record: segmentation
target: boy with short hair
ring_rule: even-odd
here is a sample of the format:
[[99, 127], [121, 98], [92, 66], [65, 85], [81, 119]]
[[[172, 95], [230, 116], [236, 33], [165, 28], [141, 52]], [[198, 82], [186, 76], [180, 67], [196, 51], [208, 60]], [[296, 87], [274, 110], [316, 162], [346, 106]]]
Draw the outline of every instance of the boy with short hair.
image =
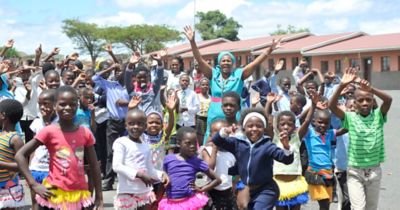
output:
[[[348, 151], [348, 168], [347, 173], [348, 178], [347, 182], [348, 186], [350, 200], [352, 209], [377, 209], [379, 200], [380, 182], [382, 177], [382, 173], [380, 163], [384, 162], [385, 157], [383, 125], [387, 120], [386, 116], [390, 108], [392, 101], [392, 97], [380, 90], [370, 85], [368, 81], [358, 78], [355, 69], [347, 69], [343, 76], [340, 84], [329, 103], [329, 107], [335, 115], [339, 117], [343, 122], [343, 127], [348, 129], [350, 138]], [[355, 95], [356, 112], [345, 112], [337, 107], [337, 101], [343, 89], [353, 81], [359, 84], [359, 88], [355, 91]], [[374, 95], [380, 98], [383, 102], [380, 108], [373, 110], [374, 102]]]

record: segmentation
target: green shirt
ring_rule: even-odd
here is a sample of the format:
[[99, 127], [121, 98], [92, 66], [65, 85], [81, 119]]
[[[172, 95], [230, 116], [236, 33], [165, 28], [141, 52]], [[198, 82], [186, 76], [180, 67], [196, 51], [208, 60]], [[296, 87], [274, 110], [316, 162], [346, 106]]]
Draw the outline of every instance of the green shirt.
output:
[[373, 111], [370, 115], [364, 117], [359, 114], [355, 112], [345, 112], [345, 116], [343, 122], [343, 127], [349, 130], [349, 134], [348, 163], [349, 167], [361, 168], [365, 168], [375, 166], [383, 162], [385, 158], [384, 141], [383, 125], [388, 120], [382, 114], [379, 108]]

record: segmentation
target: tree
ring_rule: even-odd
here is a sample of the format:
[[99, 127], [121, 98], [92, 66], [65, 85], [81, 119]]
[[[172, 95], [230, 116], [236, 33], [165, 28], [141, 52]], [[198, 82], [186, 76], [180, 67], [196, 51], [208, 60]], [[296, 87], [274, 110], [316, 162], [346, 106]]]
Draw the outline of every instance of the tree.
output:
[[141, 25], [133, 25], [126, 27], [107, 27], [102, 29], [101, 36], [109, 42], [115, 43], [119, 43], [123, 45], [129, 49], [133, 51], [139, 51], [143, 54], [149, 52], [159, 50], [165, 47], [164, 43], [172, 41], [177, 41], [181, 39], [180, 34], [177, 30], [172, 29], [167, 26], [163, 25], [151, 25], [143, 24]]
[[[10, 48], [6, 51], [5, 56], [7, 58], [17, 58], [21, 57], [21, 52], [17, 51], [13, 46], [12, 48]], [[4, 47], [0, 47], [0, 51], [2, 51]]]
[[278, 23], [277, 28], [274, 32], [270, 33], [270, 35], [277, 35], [292, 34], [304, 32], [309, 32], [311, 31], [307, 28], [298, 28], [298, 30], [295, 26], [289, 25], [288, 25], [286, 29], [283, 29], [281, 25], [279, 24]]
[[104, 41], [100, 38], [99, 27], [95, 24], [91, 24], [82, 22], [78, 20], [72, 19], [67, 19], [63, 21], [62, 29], [64, 33], [77, 45], [77, 49], [81, 50], [83, 53], [87, 53], [90, 55], [93, 66], [95, 66], [97, 58], [102, 51], [102, 46], [104, 45]]
[[227, 18], [224, 14], [217, 10], [213, 11], [210, 11], [206, 13], [202, 12], [197, 12], [196, 17], [200, 18], [200, 22], [195, 25], [195, 27], [200, 33], [203, 40], [207, 40], [219, 38], [225, 38], [229, 40], [234, 41], [239, 40], [238, 35], [238, 31], [242, 26], [236, 21], [232, 18]]

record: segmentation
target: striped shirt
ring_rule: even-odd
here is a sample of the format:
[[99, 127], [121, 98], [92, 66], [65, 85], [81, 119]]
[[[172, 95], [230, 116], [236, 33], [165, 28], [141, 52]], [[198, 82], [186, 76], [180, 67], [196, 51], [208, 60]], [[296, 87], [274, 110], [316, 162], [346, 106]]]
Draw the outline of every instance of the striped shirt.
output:
[[345, 116], [343, 122], [343, 127], [349, 130], [348, 134], [349, 134], [348, 163], [349, 167], [362, 168], [366, 168], [375, 166], [379, 164], [385, 160], [384, 140], [383, 127], [384, 124], [387, 120], [385, 115], [384, 117], [379, 109], [375, 109], [370, 115], [364, 117], [357, 113], [353, 112], [345, 112]]
[[[11, 145], [10, 146], [10, 141], [13, 136], [18, 134], [15, 132], [11, 132], [0, 136], [0, 161], [3, 162], [10, 163], [15, 162], [14, 158], [15, 152]], [[14, 174], [14, 172], [10, 172], [6, 169], [0, 169], [0, 183], [2, 183], [12, 179]]]

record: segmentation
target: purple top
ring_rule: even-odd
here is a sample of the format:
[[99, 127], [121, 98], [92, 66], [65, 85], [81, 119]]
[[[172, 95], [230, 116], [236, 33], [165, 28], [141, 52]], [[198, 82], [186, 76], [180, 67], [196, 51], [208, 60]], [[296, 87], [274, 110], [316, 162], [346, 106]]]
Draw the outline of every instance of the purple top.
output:
[[170, 183], [166, 190], [167, 196], [170, 199], [177, 199], [191, 196], [195, 194], [195, 191], [190, 187], [190, 183], [194, 183], [196, 178], [196, 172], [205, 172], [209, 169], [208, 164], [204, 161], [195, 156], [189, 159], [185, 160], [179, 160], [175, 154], [170, 154], [165, 157], [164, 162], [164, 170], [169, 175]]

